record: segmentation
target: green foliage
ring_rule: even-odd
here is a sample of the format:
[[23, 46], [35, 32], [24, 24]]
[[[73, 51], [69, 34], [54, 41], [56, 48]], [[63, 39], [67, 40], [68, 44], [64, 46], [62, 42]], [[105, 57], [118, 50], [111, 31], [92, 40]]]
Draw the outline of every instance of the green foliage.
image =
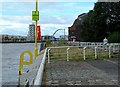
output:
[[49, 47], [52, 45], [50, 40], [48, 38], [46, 41], [46, 46]]
[[95, 32], [93, 26], [94, 28], [93, 24], [94, 26], [93, 15], [93, 11], [90, 11], [86, 17], [82, 25], [83, 26], [79, 25], [81, 26], [80, 30], [81, 28], [80, 34], [81, 40], [84, 41], [94, 41], [95, 38], [94, 33]]
[[[88, 12], [87, 16], [86, 16], [84, 21], [83, 24], [78, 26], [77, 28], [80, 29], [80, 40], [83, 41], [103, 41], [104, 38], [109, 36], [109, 38], [111, 41], [115, 41], [115, 42], [118, 40], [114, 37], [118, 37], [114, 35], [116, 34], [113, 34], [113, 32], [118, 32], [120, 28], [120, 2], [97, 2], [97, 4], [96, 2], [93, 10]], [[112, 38], [115, 39], [116, 39], [116, 40], [112, 40]]]
[[109, 34], [108, 40], [109, 42], [113, 42], [120, 43], [120, 32], [113, 32], [110, 36]]
[[65, 46], [69, 45], [64, 39], [60, 39], [60, 40], [57, 45], [58, 46]]
[[65, 43], [64, 39], [59, 39], [61, 40], [57, 43], [60, 45], [60, 44], [64, 44]]

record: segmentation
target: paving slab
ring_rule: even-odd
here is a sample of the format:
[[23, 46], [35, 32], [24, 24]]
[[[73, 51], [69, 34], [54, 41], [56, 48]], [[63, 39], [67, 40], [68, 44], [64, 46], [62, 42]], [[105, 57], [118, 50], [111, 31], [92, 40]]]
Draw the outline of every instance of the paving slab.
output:
[[[108, 62], [109, 61], [99, 60], [93, 60], [95, 61], [83, 62], [74, 62], [68, 61], [70, 62], [62, 61], [51, 61], [51, 63], [46, 63], [46, 85], [118, 85], [118, 66], [116, 64]], [[112, 73], [107, 73], [110, 72]], [[113, 72], [114, 71], [116, 72]]]

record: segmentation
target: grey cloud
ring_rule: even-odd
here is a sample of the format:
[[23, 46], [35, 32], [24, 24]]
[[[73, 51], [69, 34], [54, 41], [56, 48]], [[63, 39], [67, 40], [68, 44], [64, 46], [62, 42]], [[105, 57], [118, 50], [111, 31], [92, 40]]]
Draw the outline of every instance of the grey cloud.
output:
[[18, 29], [11, 29], [7, 28], [9, 29], [5, 29], [1, 32], [0, 33], [2, 34], [15, 35], [22, 35], [26, 36], [27, 34], [27, 32], [26, 31], [22, 31], [22, 32]]
[[65, 16], [41, 16], [40, 21], [39, 23], [42, 24], [72, 24], [75, 18], [75, 16], [67, 15]]

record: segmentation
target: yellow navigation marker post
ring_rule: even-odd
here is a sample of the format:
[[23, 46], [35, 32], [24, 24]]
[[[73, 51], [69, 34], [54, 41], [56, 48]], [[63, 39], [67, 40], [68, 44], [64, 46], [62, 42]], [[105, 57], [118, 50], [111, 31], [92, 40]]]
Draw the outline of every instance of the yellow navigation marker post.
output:
[[[20, 54], [20, 58], [19, 71], [19, 75], [22, 75], [23, 67], [23, 65], [29, 65], [33, 63], [33, 56], [32, 52], [31, 52], [28, 50], [25, 51]], [[32, 20], [36, 22], [35, 29], [35, 42], [34, 53], [34, 57], [36, 60], [36, 57], [44, 53], [45, 52], [40, 52], [42, 53], [38, 54], [38, 50], [37, 39], [37, 23], [39, 19], [39, 15], [38, 6], [38, 0], [36, 0], [36, 11], [32, 11]], [[24, 61], [24, 55], [27, 54], [31, 57], [30, 58], [29, 62]]]
[[35, 41], [34, 54], [34, 55], [35, 60], [38, 55], [38, 51], [37, 38], [37, 23], [39, 19], [39, 15], [38, 6], [38, 0], [36, 0], [36, 11], [32, 11], [32, 20], [36, 22], [35, 31]]
[[[24, 51], [23, 51], [20, 56], [20, 60], [19, 69], [19, 75], [22, 75], [23, 67], [23, 65], [29, 65], [33, 63], [33, 57], [32, 53], [28, 50]], [[24, 56], [25, 54], [29, 54], [30, 58], [29, 62], [24, 61]]]

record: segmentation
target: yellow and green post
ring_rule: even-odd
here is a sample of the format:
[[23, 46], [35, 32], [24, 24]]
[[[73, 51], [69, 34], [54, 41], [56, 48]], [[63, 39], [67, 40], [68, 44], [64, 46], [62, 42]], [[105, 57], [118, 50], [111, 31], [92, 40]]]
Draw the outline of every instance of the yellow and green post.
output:
[[39, 18], [38, 3], [38, 0], [36, 0], [36, 11], [32, 11], [32, 20], [36, 22], [35, 27], [35, 41], [34, 54], [34, 55], [35, 60], [38, 55], [38, 50], [37, 37], [37, 26]]

